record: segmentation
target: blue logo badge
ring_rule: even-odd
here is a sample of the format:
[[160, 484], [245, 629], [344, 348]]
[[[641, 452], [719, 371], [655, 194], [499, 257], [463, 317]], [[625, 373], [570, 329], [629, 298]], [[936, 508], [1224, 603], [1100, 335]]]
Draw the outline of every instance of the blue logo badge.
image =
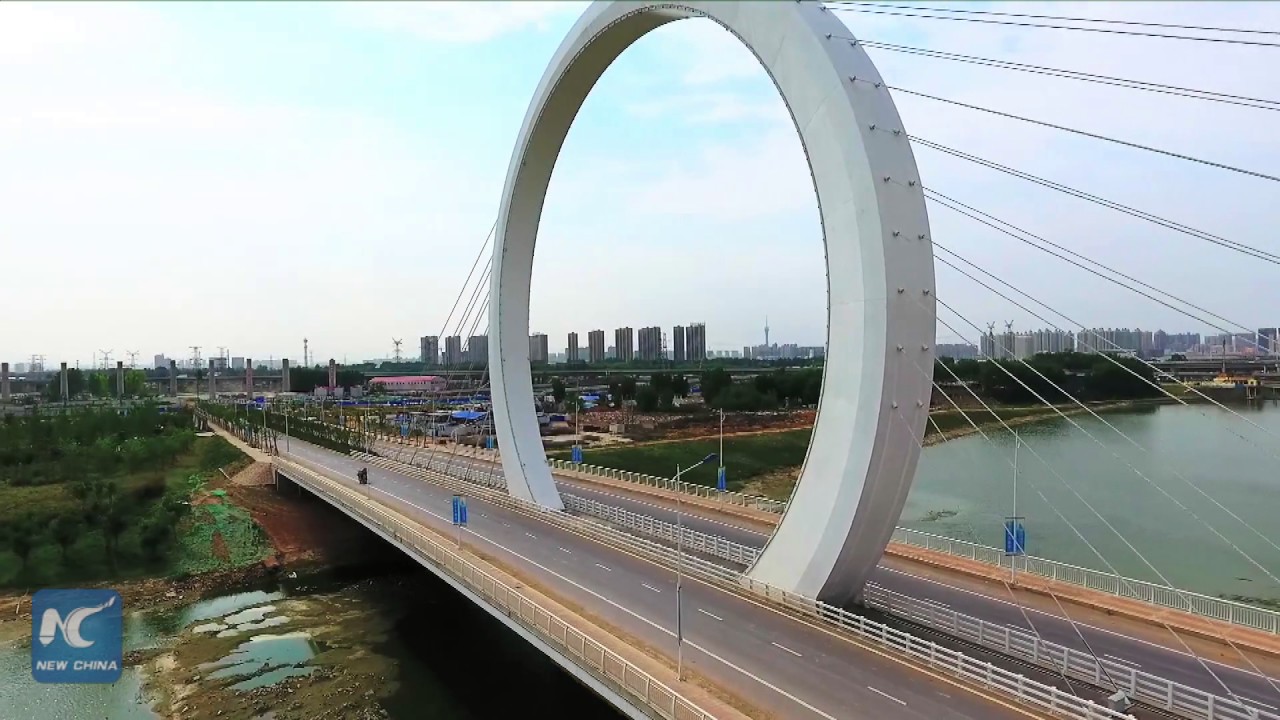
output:
[[120, 677], [122, 668], [123, 619], [121, 595], [113, 590], [69, 589], [45, 589], [35, 593], [32, 599], [32, 676], [39, 683], [113, 683]]

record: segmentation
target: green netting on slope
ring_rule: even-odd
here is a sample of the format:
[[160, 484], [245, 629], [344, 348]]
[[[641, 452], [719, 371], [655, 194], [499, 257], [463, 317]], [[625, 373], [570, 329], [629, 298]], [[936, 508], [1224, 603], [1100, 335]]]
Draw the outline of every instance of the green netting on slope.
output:
[[[193, 506], [191, 513], [180, 530], [174, 570], [179, 573], [197, 573], [245, 566], [259, 561], [268, 554], [270, 547], [264, 533], [247, 512], [226, 500], [224, 491], [215, 491], [220, 501], [215, 503]], [[220, 535], [226, 550], [226, 558], [221, 558], [215, 550], [215, 535]]]

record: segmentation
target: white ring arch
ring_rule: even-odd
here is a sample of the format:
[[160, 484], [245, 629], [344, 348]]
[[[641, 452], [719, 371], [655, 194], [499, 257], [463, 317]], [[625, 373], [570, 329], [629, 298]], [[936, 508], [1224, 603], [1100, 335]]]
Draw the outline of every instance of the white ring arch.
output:
[[883, 552], [901, 512], [915, 472], [929, 407], [935, 326], [933, 253], [917, 168], [897, 111], [870, 60], [835, 14], [813, 2], [600, 2], [591, 4], [558, 49], [535, 92], [515, 146], [502, 199], [495, 240], [491, 292], [490, 365], [495, 423], [510, 494], [555, 509], [564, 509], [546, 461], [535, 415], [528, 346], [530, 285], [535, 243], [548, 184], [562, 144], [583, 101], [606, 68], [637, 39], [668, 22], [694, 17], [711, 19], [733, 34], [756, 56], [779, 90], [801, 138], [817, 194], [824, 237], [828, 287], [828, 343], [822, 393], [812, 439], [800, 477], [783, 520], [747, 576], [773, 586], [837, 604], [855, 599]]

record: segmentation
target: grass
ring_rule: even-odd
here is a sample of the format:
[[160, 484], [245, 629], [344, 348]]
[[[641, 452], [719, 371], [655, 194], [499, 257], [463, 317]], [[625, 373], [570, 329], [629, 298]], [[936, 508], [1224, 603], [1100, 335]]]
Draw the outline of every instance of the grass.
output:
[[[788, 468], [795, 468], [803, 463], [812, 432], [809, 428], [724, 438], [728, 490], [737, 490], [754, 479]], [[584, 450], [584, 463], [662, 477], [673, 477], [678, 466], [689, 468], [707, 455], [719, 451], [719, 438], [713, 437], [682, 441]], [[932, 412], [933, 422], [945, 433], [972, 426], [958, 410]], [[998, 416], [1005, 421], [1021, 418], [1056, 415], [1053, 409], [1041, 406], [1022, 408], [997, 408]], [[681, 475], [684, 481], [710, 486], [715, 486], [717, 462], [712, 462]], [[978, 425], [997, 422], [995, 415], [985, 410], [965, 410]], [[569, 460], [570, 451], [547, 453], [551, 457]], [[927, 429], [926, 436], [935, 434], [932, 422]]]

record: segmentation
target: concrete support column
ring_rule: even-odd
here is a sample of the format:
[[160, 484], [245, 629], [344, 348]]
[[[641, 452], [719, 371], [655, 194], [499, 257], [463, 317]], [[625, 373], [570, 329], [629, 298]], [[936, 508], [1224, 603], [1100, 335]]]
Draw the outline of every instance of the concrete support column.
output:
[[0, 402], [8, 402], [10, 399], [10, 368], [8, 362], [0, 363]]
[[117, 361], [116, 373], [118, 401], [123, 404], [125, 386], [124, 379], [124, 374], [123, 361]]
[[329, 361], [328, 370], [328, 386], [332, 392], [332, 390], [337, 387], [337, 383], [336, 372], [337, 374], [336, 362], [332, 357]]
[[169, 360], [169, 385], [170, 395], [176, 399], [178, 392], [177, 369], [176, 360]]
[[245, 363], [245, 391], [250, 400], [252, 399], [253, 393], [254, 371], [252, 358], [246, 358]]
[[209, 361], [208, 376], [208, 391], [210, 400], [215, 400], [217, 391], [216, 389], [215, 370], [215, 361], [211, 358]]
[[68, 370], [66, 362], [62, 362], [60, 366], [60, 395], [64, 403], [65, 404], [69, 399], [69, 389]]
[[288, 359], [281, 359], [281, 365], [282, 383], [281, 392], [291, 392], [290, 367], [290, 363]]

